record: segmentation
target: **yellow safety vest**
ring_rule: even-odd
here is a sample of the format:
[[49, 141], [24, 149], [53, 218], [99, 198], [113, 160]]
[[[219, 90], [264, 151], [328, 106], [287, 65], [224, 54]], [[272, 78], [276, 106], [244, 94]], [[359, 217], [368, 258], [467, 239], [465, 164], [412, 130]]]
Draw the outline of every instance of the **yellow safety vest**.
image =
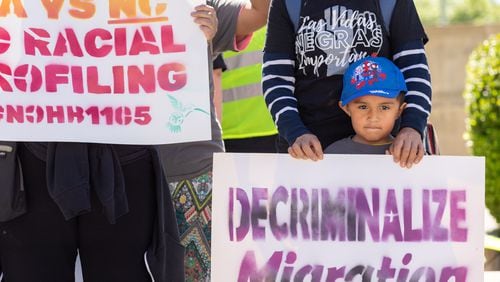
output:
[[262, 77], [262, 56], [266, 33], [266, 29], [263, 28], [254, 33], [252, 40], [247, 48], [240, 52], [224, 52], [223, 57], [228, 69], [222, 75], [223, 104], [222, 113], [222, 127], [223, 139], [237, 139], [268, 136], [277, 134], [277, 130], [264, 100], [262, 93], [261, 81]]

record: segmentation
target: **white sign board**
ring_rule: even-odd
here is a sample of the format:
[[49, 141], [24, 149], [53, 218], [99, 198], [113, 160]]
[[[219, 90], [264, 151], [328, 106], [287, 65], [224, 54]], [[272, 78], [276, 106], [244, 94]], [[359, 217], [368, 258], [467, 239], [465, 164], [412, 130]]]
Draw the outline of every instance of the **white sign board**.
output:
[[193, 5], [189, 0], [172, 1], [126, 0], [91, 1], [31, 1], [3, 1], [0, 7], [0, 140], [19, 141], [66, 141], [129, 144], [161, 144], [211, 139], [207, 47], [205, 38], [191, 16]]
[[421, 163], [410, 169], [404, 169], [393, 163], [391, 155], [326, 155], [324, 160], [316, 162], [297, 160], [283, 154], [215, 154], [214, 162], [212, 248], [212, 281], [466, 281], [474, 282], [483, 280], [484, 157], [462, 157], [426, 156]]

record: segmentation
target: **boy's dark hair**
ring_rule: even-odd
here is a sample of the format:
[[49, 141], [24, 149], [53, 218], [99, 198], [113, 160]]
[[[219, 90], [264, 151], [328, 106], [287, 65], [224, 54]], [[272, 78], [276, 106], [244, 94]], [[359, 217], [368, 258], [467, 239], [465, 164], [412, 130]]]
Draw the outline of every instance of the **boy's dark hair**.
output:
[[400, 105], [404, 103], [405, 96], [406, 92], [402, 91], [401, 91], [397, 97], [396, 96], [396, 100], [400, 103]]

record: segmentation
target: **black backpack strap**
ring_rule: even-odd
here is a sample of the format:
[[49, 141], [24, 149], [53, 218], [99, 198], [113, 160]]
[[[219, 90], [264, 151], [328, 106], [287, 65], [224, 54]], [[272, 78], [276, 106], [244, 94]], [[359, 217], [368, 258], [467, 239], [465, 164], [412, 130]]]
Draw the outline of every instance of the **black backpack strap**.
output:
[[383, 23], [387, 32], [390, 36], [390, 24], [392, 17], [393, 11], [397, 0], [377, 0], [380, 7], [380, 9], [382, 16]]
[[285, 5], [290, 19], [294, 27], [294, 30], [297, 31], [300, 18], [301, 9], [302, 5], [302, 0], [283, 0], [285, 1]]

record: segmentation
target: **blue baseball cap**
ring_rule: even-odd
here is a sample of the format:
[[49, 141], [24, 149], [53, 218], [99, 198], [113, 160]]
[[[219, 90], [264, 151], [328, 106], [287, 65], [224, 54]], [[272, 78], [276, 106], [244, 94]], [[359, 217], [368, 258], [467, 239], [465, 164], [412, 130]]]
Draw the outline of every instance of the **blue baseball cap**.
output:
[[396, 98], [402, 91], [407, 92], [406, 84], [403, 75], [398, 67], [391, 61], [382, 57], [366, 57], [353, 63], [349, 66], [344, 74], [343, 83], [343, 89], [341, 95], [341, 102], [343, 107], [356, 98], [368, 95], [372, 95], [389, 98]]

